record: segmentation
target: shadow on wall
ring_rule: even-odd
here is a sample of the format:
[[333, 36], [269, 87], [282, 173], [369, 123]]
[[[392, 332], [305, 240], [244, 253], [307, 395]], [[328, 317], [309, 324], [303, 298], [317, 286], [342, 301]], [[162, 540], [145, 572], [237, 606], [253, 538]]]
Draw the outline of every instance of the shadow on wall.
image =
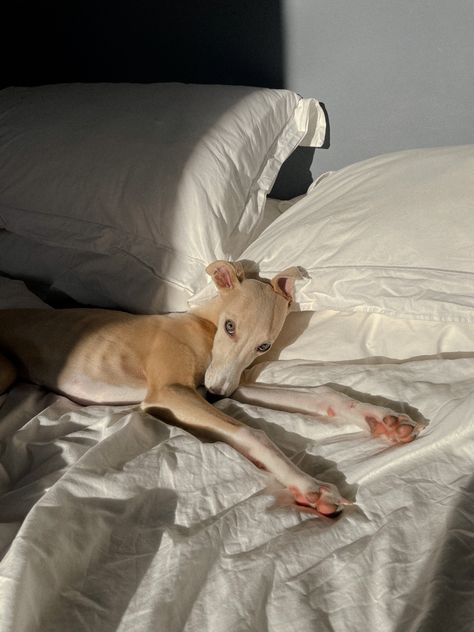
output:
[[[311, 170], [312, 163], [314, 158], [315, 148], [311, 147], [297, 147], [290, 157], [284, 163], [279, 173], [273, 188], [269, 197], [286, 200], [304, 194], [314, 179]], [[326, 134], [324, 143], [322, 149], [329, 149], [330, 141], [330, 120], [324, 103], [320, 103], [324, 112], [326, 120]], [[314, 96], [312, 95], [303, 95], [306, 96]]]
[[[17, 45], [8, 50], [9, 65], [4, 70], [2, 85], [33, 85], [76, 81], [87, 82], [164, 82], [169, 81], [250, 85], [279, 88], [284, 84], [284, 57], [280, 0], [225, 2], [221, 0], [145, 0], [135, 3], [125, 0], [105, 0], [99, 3], [89, 0], [71, 0], [64, 3], [31, 4], [26, 17], [22, 8], [10, 2], [9, 39]], [[12, 50], [19, 50], [19, 45], [35, 54], [12, 59]]]
[[[7, 9], [8, 35], [0, 44], [0, 50], [9, 62], [2, 75], [0, 86], [79, 82], [179, 82], [242, 85], [276, 88], [285, 88], [285, 54], [281, 0], [226, 2], [219, 0], [204, 0], [197, 3], [193, 0], [143, 0], [138, 3], [122, 0], [95, 2], [91, 0], [72, 0], [64, 3], [31, 4], [26, 17], [23, 8], [13, 1]], [[310, 169], [315, 149], [299, 147], [283, 168], [271, 196], [287, 199], [305, 192], [312, 179]], [[33, 55], [12, 55], [12, 51], [20, 49], [34, 51]]]

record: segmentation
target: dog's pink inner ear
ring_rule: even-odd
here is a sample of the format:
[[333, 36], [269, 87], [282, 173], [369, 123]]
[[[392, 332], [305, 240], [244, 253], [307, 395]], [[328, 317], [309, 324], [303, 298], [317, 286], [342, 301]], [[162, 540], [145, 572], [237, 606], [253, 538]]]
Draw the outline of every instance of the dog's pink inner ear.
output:
[[288, 277], [280, 277], [277, 281], [279, 287], [281, 291], [289, 300], [293, 300], [294, 280]]
[[294, 279], [290, 277], [282, 276], [275, 278], [272, 282], [273, 287], [276, 292], [280, 294], [290, 302], [292, 302], [294, 298]]
[[271, 284], [275, 292], [283, 296], [291, 304], [295, 297], [295, 280], [304, 278], [308, 275], [302, 268], [293, 266], [279, 273], [271, 280]]
[[226, 266], [222, 266], [215, 269], [213, 273], [213, 277], [216, 285], [220, 288], [225, 289], [231, 289], [234, 287], [233, 278], [235, 276], [235, 272], [233, 276], [230, 269]]

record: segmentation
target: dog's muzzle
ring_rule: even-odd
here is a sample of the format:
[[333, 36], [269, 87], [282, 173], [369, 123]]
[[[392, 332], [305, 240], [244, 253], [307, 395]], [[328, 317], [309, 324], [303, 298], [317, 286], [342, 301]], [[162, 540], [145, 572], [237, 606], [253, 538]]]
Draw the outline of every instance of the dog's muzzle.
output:
[[218, 373], [216, 376], [216, 372], [208, 369], [206, 373], [204, 382], [206, 389], [211, 393], [223, 397], [228, 397], [235, 391], [238, 386], [239, 380], [231, 379]]

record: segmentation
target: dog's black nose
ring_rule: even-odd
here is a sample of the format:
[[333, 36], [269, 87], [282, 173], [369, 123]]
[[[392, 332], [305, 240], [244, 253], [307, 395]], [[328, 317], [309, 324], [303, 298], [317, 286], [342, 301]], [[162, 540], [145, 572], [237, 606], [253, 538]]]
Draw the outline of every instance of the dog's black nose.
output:
[[206, 393], [205, 397], [206, 401], [207, 401], [212, 404], [219, 400], [223, 398], [223, 396], [212, 392], [213, 391], [207, 390], [206, 389]]

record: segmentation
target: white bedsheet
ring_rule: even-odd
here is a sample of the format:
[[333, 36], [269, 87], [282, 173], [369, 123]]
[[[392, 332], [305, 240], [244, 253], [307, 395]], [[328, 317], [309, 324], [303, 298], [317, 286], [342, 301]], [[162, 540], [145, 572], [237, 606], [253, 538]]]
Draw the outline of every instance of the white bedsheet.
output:
[[338, 484], [348, 494], [355, 491], [359, 509], [331, 525], [283, 509], [267, 512], [272, 498], [264, 492], [267, 477], [224, 444], [204, 444], [187, 433], [140, 414], [130, 408], [82, 407], [28, 385], [17, 386], [3, 403], [1, 433], [5, 446], [1, 459], [0, 546], [6, 554], [0, 566], [1, 632], [31, 630], [210, 630], [470, 630], [467, 608], [472, 579], [472, 491], [474, 382], [474, 359], [414, 361], [405, 365], [320, 367], [287, 363], [266, 367], [265, 380], [294, 384], [335, 382], [369, 392], [408, 400], [431, 418], [430, 427], [415, 443], [398, 448], [373, 440], [355, 427], [315, 422], [307, 417], [223, 402], [223, 409], [262, 428], [298, 460], [306, 471]]
[[250, 369], [246, 378], [272, 384], [308, 388], [331, 382], [366, 393], [408, 403], [431, 421], [417, 441], [401, 447], [388, 445], [353, 426], [223, 400], [218, 406], [250, 424], [265, 430], [306, 472], [337, 484], [346, 496], [355, 497], [358, 507], [332, 523], [282, 508], [269, 511], [273, 501], [267, 476], [224, 443], [203, 443], [187, 433], [128, 407], [80, 406], [34, 386], [21, 383], [0, 401], [0, 632], [166, 631], [377, 632], [471, 632], [473, 619], [474, 427], [474, 356], [454, 359], [433, 358], [397, 363], [375, 361], [320, 364], [314, 361], [276, 360]]

